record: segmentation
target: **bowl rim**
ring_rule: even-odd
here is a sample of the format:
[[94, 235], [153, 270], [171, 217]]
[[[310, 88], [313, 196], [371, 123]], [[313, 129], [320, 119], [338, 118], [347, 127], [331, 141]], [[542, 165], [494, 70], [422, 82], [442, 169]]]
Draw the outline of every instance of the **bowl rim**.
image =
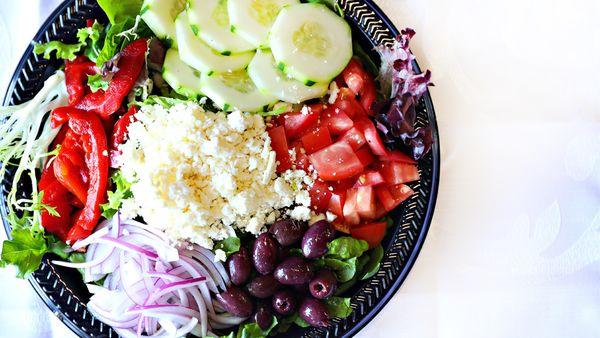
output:
[[[432, 126], [433, 144], [431, 149], [432, 161], [431, 191], [421, 228], [415, 241], [414, 247], [407, 258], [398, 276], [393, 283], [386, 288], [385, 292], [377, 301], [373, 308], [351, 328], [342, 337], [353, 337], [378, 315], [398, 291], [412, 269], [423, 246], [431, 224], [435, 209], [438, 194], [440, 175], [440, 165], [441, 159], [440, 154], [441, 142], [433, 103], [429, 89], [423, 96], [428, 116]], [[90, 335], [74, 323], [50, 298], [46, 292], [33, 276], [28, 276], [28, 280], [38, 295], [44, 302], [50, 311], [74, 333], [79, 336], [88, 336]], [[9, 105], [14, 88], [18, 82], [20, 73], [26, 64], [33, 49], [32, 43], [30, 43], [17, 64], [4, 95], [3, 105]], [[55, 10], [50, 13], [36, 33], [32, 41], [39, 41], [51, 27], [56, 18], [70, 6], [79, 2], [81, 0], [64, 0]], [[380, 7], [372, 0], [362, 0], [376, 15], [391, 32], [395, 37], [400, 33], [396, 26]], [[3, 217], [2, 221], [8, 238], [10, 238], [10, 227]], [[412, 64], [416, 71], [422, 72], [416, 60]], [[0, 203], [0, 209], [5, 213], [4, 203]], [[338, 3], [345, 0], [336, 0]], [[54, 271], [53, 267], [49, 267]]]

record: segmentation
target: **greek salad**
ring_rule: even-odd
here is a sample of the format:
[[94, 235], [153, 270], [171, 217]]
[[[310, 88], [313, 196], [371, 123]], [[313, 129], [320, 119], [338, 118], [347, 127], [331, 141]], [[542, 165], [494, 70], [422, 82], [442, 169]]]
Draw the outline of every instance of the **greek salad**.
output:
[[377, 46], [378, 60], [371, 59], [354, 38], [342, 11], [334, 2], [325, 0], [97, 0], [106, 15], [78, 29], [74, 40], [34, 43], [34, 52], [60, 65], [32, 100], [14, 106], [0, 107], [0, 175], [9, 181], [6, 219], [12, 230], [2, 247], [0, 266], [14, 266], [21, 279], [36, 271], [44, 255], [51, 254], [54, 265], [78, 269], [91, 295], [86, 307], [98, 319], [125, 337], [261, 337], [287, 331], [292, 325], [326, 327], [332, 319], [351, 315], [350, 297], [354, 285], [377, 274], [384, 251], [382, 244], [393, 223], [389, 214], [414, 194], [410, 184], [420, 179], [417, 161], [427, 154], [432, 144], [431, 126], [416, 127], [416, 105], [430, 84], [431, 72], [415, 73], [409, 42], [415, 31], [404, 29], [392, 46]]

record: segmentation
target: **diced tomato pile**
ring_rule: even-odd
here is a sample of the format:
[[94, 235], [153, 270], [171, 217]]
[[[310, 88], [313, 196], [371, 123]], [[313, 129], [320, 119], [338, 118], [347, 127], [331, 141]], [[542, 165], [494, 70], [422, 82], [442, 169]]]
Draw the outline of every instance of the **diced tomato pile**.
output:
[[335, 223], [337, 229], [367, 241], [372, 246], [378, 245], [385, 234], [385, 222], [376, 222], [413, 194], [412, 190], [406, 183], [418, 180], [419, 174], [415, 161], [404, 153], [394, 150], [387, 149], [370, 117], [374, 114], [373, 104], [376, 97], [376, 89], [373, 79], [357, 60], [352, 60], [340, 77], [336, 81], [340, 87], [333, 104], [312, 104], [300, 111], [283, 114], [274, 119], [269, 130], [272, 148], [276, 153], [278, 164], [277, 171], [282, 172], [294, 168], [309, 172], [316, 171], [318, 178], [310, 191], [312, 208], [318, 212], [329, 211], [337, 216]]

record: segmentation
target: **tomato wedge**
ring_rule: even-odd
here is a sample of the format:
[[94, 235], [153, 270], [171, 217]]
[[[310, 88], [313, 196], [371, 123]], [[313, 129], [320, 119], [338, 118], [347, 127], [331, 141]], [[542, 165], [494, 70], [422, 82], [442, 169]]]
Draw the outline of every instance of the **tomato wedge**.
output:
[[359, 176], [355, 184], [355, 187], [366, 186], [374, 186], [379, 185], [385, 183], [385, 181], [382, 175], [377, 171], [368, 171]]
[[380, 160], [385, 161], [391, 161], [407, 163], [412, 164], [416, 164], [416, 162], [414, 159], [400, 151], [396, 150], [388, 150], [386, 155], [380, 157]]
[[337, 142], [308, 156], [310, 161], [316, 170], [320, 178], [327, 181], [332, 181], [339, 180], [355, 176], [361, 173], [364, 169], [363, 165], [351, 147], [346, 142]]
[[373, 103], [374, 103], [377, 97], [377, 91], [375, 83], [371, 75], [367, 72], [359, 61], [355, 59], [352, 59], [342, 73], [342, 77], [347, 85], [356, 95], [360, 95], [360, 102], [369, 115], [374, 115]]
[[315, 112], [308, 108], [308, 113], [298, 112], [288, 113], [283, 116], [283, 124], [285, 128], [285, 133], [289, 139], [294, 139], [300, 136], [304, 133], [310, 128], [318, 122], [319, 118], [319, 114]]
[[387, 150], [379, 135], [375, 126], [371, 120], [366, 118], [355, 121], [355, 123], [358, 127], [363, 133], [366, 140], [373, 153], [374, 154], [380, 156], [387, 156]]
[[363, 167], [367, 167], [375, 161], [375, 159], [370, 150], [369, 147], [363, 147], [357, 151], [356, 154]]
[[362, 132], [357, 129], [356, 127], [352, 127], [340, 137], [340, 140], [345, 142], [349, 144], [352, 148], [354, 150], [356, 150], [360, 148], [367, 142]]
[[269, 130], [268, 133], [270, 137], [271, 141], [271, 147], [275, 152], [277, 161], [279, 162], [277, 166], [277, 172], [280, 173], [292, 168], [292, 162], [288, 150], [288, 146], [284, 126], [279, 126]]
[[331, 191], [329, 190], [329, 186], [324, 182], [320, 180], [316, 180], [313, 185], [309, 191], [310, 196], [311, 200], [311, 206], [316, 212], [321, 213], [327, 211], [329, 204], [330, 199], [332, 195]]
[[376, 222], [374, 223], [362, 224], [351, 228], [351, 236], [355, 238], [365, 240], [369, 244], [369, 248], [373, 248], [381, 244], [382, 241], [385, 236], [386, 232], [387, 222]]
[[337, 216], [336, 222], [338, 223], [344, 221], [343, 209], [346, 197], [346, 190], [342, 191], [335, 191], [331, 193], [330, 199], [328, 205], [328, 210]]
[[346, 88], [340, 88], [337, 99], [332, 106], [339, 109], [348, 115], [351, 119], [355, 120], [359, 118], [366, 118], [367, 115], [360, 103], [356, 100], [356, 96], [350, 89]]
[[328, 128], [325, 126], [321, 126], [315, 128], [303, 135], [301, 139], [306, 153], [310, 154], [315, 152], [332, 144], [333, 143]]
[[354, 121], [342, 110], [333, 106], [329, 106], [323, 114], [322, 119], [322, 125], [326, 126], [329, 130], [331, 134], [336, 135], [340, 135], [342, 134], [354, 126]]
[[297, 140], [292, 143], [291, 147], [295, 152], [295, 158], [294, 165], [295, 163], [297, 169], [302, 169], [300, 170], [308, 171], [309, 169], [310, 163], [307, 153], [306, 155], [306, 151], [299, 140]]
[[375, 195], [373, 187], [369, 186], [362, 186], [357, 188], [356, 203], [356, 210], [361, 218], [368, 219], [374, 219], [376, 212]]
[[379, 186], [375, 188], [375, 193], [379, 201], [387, 212], [391, 211], [408, 198], [414, 193], [412, 189], [404, 184], [393, 186]]
[[360, 216], [357, 209], [357, 189], [353, 188], [347, 190], [346, 199], [343, 208], [344, 223], [351, 225], [356, 225], [360, 223]]
[[419, 175], [418, 168], [413, 164], [409, 164], [401, 162], [381, 162], [379, 165], [381, 174], [386, 182], [391, 185], [396, 185], [409, 182], [415, 181], [419, 179]]

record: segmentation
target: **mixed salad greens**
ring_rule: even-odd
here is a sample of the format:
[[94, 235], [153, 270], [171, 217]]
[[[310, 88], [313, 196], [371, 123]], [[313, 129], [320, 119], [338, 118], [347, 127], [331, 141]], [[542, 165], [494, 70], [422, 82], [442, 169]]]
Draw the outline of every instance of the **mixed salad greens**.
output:
[[[415, 31], [404, 29], [393, 46], [377, 46], [382, 65], [378, 68], [353, 38], [340, 8], [332, 1], [266, 0], [97, 0], [109, 22], [89, 20], [71, 42], [54, 41], [34, 44], [34, 52], [48, 59], [63, 59], [64, 66], [47, 79], [39, 93], [30, 101], [17, 106], [1, 107], [0, 146], [0, 176], [13, 180], [7, 199], [10, 238], [2, 246], [0, 266], [15, 265], [18, 277], [25, 278], [38, 268], [44, 255], [51, 253], [62, 259], [53, 263], [79, 269], [93, 296], [87, 306], [94, 315], [124, 336], [187, 336], [261, 337], [287, 330], [291, 325], [325, 327], [333, 317], [347, 318], [352, 310], [348, 292], [356, 283], [377, 274], [384, 251], [382, 242], [393, 223], [388, 215], [414, 193], [407, 183], [419, 180], [418, 162], [432, 148], [431, 126], [417, 126], [415, 106], [431, 84], [431, 72], [415, 73], [409, 42]], [[128, 129], [151, 107], [159, 106], [167, 110], [189, 104], [222, 114], [239, 110], [264, 117], [268, 139], [266, 148], [274, 154], [276, 176], [302, 171], [309, 179], [293, 189], [309, 191], [311, 220], [284, 211], [257, 236], [240, 231], [208, 248], [188, 241], [177, 242], [139, 217], [123, 217], [123, 204], [135, 197], [131, 184], [119, 169], [122, 145], [128, 141]]]

